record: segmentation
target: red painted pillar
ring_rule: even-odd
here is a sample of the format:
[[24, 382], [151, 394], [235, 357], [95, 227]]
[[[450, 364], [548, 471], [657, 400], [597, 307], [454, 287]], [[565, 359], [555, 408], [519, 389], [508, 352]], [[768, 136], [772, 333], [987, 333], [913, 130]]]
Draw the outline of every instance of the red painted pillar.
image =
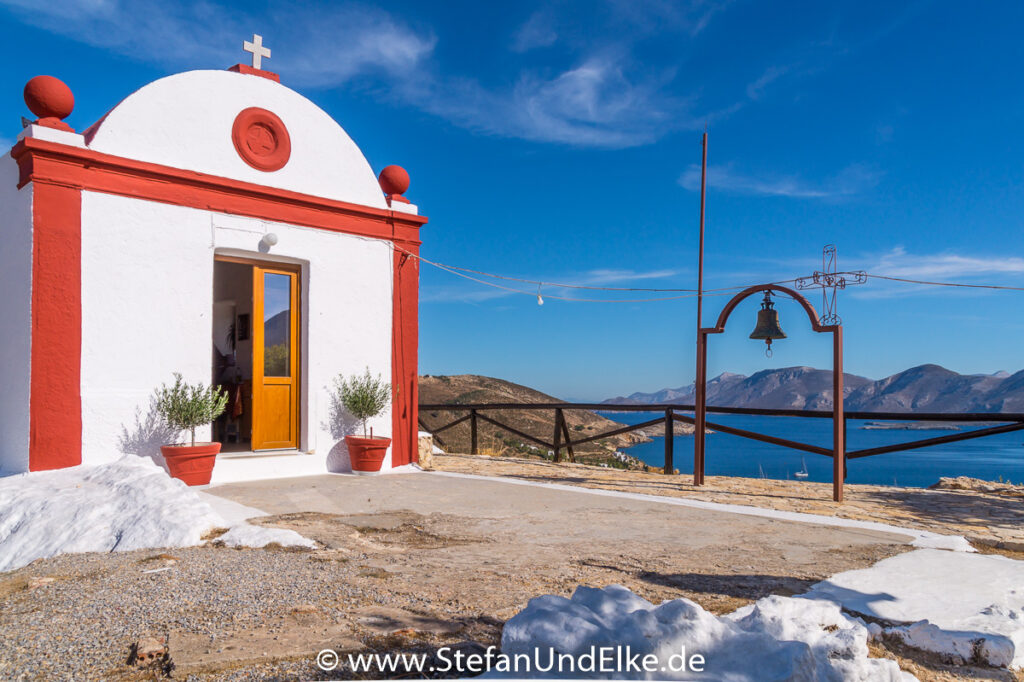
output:
[[843, 336], [841, 325], [836, 325], [833, 332], [834, 336], [833, 361], [833, 496], [834, 502], [843, 502], [846, 462], [844, 398]]
[[32, 281], [29, 469], [35, 471], [79, 465], [82, 459], [81, 360], [82, 327], [81, 304], [81, 190], [60, 185], [33, 182], [33, 244]]
[[704, 485], [706, 401], [707, 334], [702, 330], [698, 330], [697, 345], [697, 358], [695, 378], [695, 411], [694, 434], [694, 470], [693, 481], [694, 485]]
[[[397, 466], [418, 461], [418, 291], [419, 259], [397, 249], [393, 253], [394, 283], [393, 291], [392, 362], [392, 419], [393, 423], [392, 444], [392, 465]], [[396, 246], [418, 256], [419, 244], [406, 241], [396, 241]]]

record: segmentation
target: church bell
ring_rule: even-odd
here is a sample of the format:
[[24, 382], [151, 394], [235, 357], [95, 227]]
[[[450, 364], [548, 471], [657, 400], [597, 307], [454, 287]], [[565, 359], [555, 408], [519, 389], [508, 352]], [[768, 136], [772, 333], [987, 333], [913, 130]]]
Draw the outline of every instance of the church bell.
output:
[[758, 312], [757, 322], [755, 328], [748, 338], [752, 339], [763, 340], [767, 343], [767, 353], [770, 357], [771, 351], [771, 344], [773, 340], [787, 338], [780, 326], [778, 311], [773, 308], [770, 291], [765, 291], [764, 299]]

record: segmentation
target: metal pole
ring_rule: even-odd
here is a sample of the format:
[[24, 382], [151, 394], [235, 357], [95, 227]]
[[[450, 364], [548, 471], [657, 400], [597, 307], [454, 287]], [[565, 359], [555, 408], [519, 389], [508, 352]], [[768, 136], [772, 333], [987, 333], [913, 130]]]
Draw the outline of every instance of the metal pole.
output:
[[478, 431], [477, 410], [471, 410], [470, 413], [471, 439], [471, 455], [478, 455]]
[[553, 451], [554, 455], [553, 462], [561, 462], [561, 451], [562, 425], [563, 413], [560, 408], [556, 408], [555, 413], [555, 420], [553, 440]]
[[695, 384], [694, 485], [704, 485], [704, 430], [706, 399], [706, 380], [703, 376], [706, 363], [706, 351], [705, 342], [706, 338], [701, 330], [702, 322], [703, 271], [707, 164], [707, 131], [702, 135], [702, 161], [700, 206], [697, 309], [697, 356]]
[[706, 426], [706, 357], [707, 335], [702, 332], [698, 334], [697, 357], [697, 369], [695, 383], [695, 418], [694, 425], [695, 447], [694, 470], [694, 485], [704, 485], [704, 470]]
[[843, 498], [846, 463], [844, 400], [843, 361], [843, 345], [842, 326], [837, 324], [834, 331], [833, 368], [833, 498], [835, 502], [842, 502]]
[[569, 461], [571, 463], [576, 463], [574, 450], [567, 422], [564, 417], [564, 413], [563, 412], [562, 425], [562, 431], [564, 438]]
[[669, 475], [674, 474], [674, 416], [672, 408], [666, 408], [665, 413], [665, 450], [664, 473]]

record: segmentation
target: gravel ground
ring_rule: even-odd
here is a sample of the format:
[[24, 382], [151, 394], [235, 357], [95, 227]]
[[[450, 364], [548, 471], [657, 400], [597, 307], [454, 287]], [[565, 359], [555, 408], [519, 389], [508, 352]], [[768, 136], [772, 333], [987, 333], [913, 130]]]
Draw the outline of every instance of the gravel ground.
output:
[[[653, 603], [684, 596], [719, 614], [770, 594], [793, 594], [838, 571], [864, 567], [908, 548], [892, 535], [774, 521], [650, 503], [422, 475], [403, 477], [319, 477], [231, 485], [209, 491], [277, 514], [254, 522], [293, 529], [319, 542], [317, 550], [233, 549], [212, 545], [194, 548], [57, 556], [0, 576], [0, 680], [146, 680], [162, 678], [157, 669], [140, 670], [128, 664], [131, 645], [146, 636], [168, 636], [174, 680], [273, 680], [382, 678], [396, 675], [355, 673], [342, 667], [328, 674], [316, 668], [315, 653], [327, 647], [340, 651], [432, 651], [439, 646], [469, 642], [497, 644], [504, 621], [541, 593], [568, 596], [577, 585], [622, 584]], [[951, 680], [971, 671], [942, 668], [939, 662], [912, 663], [921, 679]], [[991, 679], [1011, 679], [989, 670], [980, 672]]]
[[[719, 575], [730, 554], [724, 545], [713, 550], [717, 561], [680, 560], [663, 551], [644, 559], [642, 545], [619, 545], [582, 552], [561, 547], [538, 548], [532, 554], [510, 537], [468, 537], [464, 518], [403, 512], [343, 517], [312, 513], [270, 517], [260, 522], [294, 528], [321, 542], [319, 550], [235, 549], [214, 546], [121, 553], [67, 555], [42, 560], [0, 577], [0, 680], [138, 680], [159, 677], [127, 665], [131, 645], [145, 636], [169, 636], [174, 679], [215, 680], [335, 679], [353, 676], [340, 669], [329, 675], [317, 669], [313, 655], [321, 649], [388, 651], [425, 650], [466, 641], [497, 645], [502, 623], [534, 596], [545, 593], [570, 594], [577, 584], [623, 583], [654, 601], [686, 595], [721, 613], [771, 592], [793, 593], [836, 569], [866, 565], [897, 550], [896, 546], [867, 544], [835, 552], [818, 571], [804, 566], [791, 577], [759, 566], [756, 558], [746, 559], [734, 581]], [[32, 588], [33, 577], [55, 579]], [[707, 576], [696, 573], [698, 563], [706, 563]]]
[[[299, 627], [307, 638], [322, 633], [329, 622], [332, 634], [344, 630], [348, 636], [327, 637], [324, 644], [352, 650], [354, 640], [371, 649], [381, 649], [380, 633], [359, 624], [359, 612], [367, 606], [417, 608], [416, 600], [389, 590], [387, 581], [369, 574], [365, 565], [368, 554], [353, 554], [340, 561], [331, 551], [299, 551], [274, 548], [258, 550], [213, 547], [149, 550], [124, 553], [66, 555], [36, 562], [20, 570], [0, 576], [0, 680], [51, 680], [148, 679], [159, 675], [127, 665], [132, 644], [144, 636], [169, 636], [173, 661], [184, 632], [205, 643], [204, 651], [216, 652], [237, 633], [256, 634], [267, 649], [273, 650], [275, 641]], [[269, 651], [269, 661], [232, 671], [232, 663], [211, 678], [212, 670], [174, 671], [175, 679], [328, 679], [317, 669], [312, 655]], [[426, 647], [446, 640], [418, 632], [406, 642], [392, 638], [385, 648]], [[434, 604], [430, 611], [458, 620], [459, 611]], [[497, 622], [487, 631], [459, 631], [486, 639], [500, 632]], [[51, 577], [56, 580], [32, 589], [27, 585], [32, 577]], [[314, 611], [312, 618], [295, 620], [296, 612]], [[154, 568], [168, 568], [154, 573], [143, 573]]]
[[[146, 635], [170, 635], [171, 660], [178, 664], [171, 672], [172, 679], [202, 681], [312, 680], [394, 678], [400, 675], [354, 673], [343, 666], [331, 672], [321, 671], [313, 654], [322, 648], [368, 652], [432, 652], [439, 646], [471, 641], [483, 645], [498, 644], [502, 620], [486, 615], [504, 600], [482, 603], [453, 579], [450, 590], [418, 596], [399, 570], [392, 573], [377, 567], [382, 557], [376, 552], [351, 552], [342, 560], [335, 549], [293, 551], [280, 549], [242, 550], [211, 546], [163, 552], [156, 550], [116, 554], [69, 555], [41, 561], [0, 578], [0, 680], [115, 680], [128, 682], [167, 679], [157, 668], [138, 669], [128, 664], [131, 644]], [[576, 582], [623, 583], [653, 599], [686, 595], [721, 612], [769, 592], [789, 593], [783, 580], [762, 584], [740, 575], [730, 587], [713, 578], [698, 591], [664, 585], [652, 588], [637, 564], [580, 567], [562, 581], [528, 580], [506, 586], [514, 601], [546, 591], [568, 595]], [[907, 650], [897, 644], [893, 647], [873, 645], [874, 655], [894, 658], [923, 680], [947, 681], [968, 679], [1022, 680], [1021, 676], [995, 670], [951, 666], [934, 657]], [[458, 626], [440, 631], [399, 622], [382, 629], [369, 626], [361, 615], [370, 611], [430, 615]], [[197, 662], [203, 652], [216, 653], [247, 637], [257, 639], [258, 655], [206, 665]], [[749, 595], [716, 602], [713, 589]], [[56, 581], [31, 589], [27, 586], [31, 577], [53, 577]], [[201, 639], [201, 648], [181, 646], [185, 636]], [[284, 650], [274, 646], [290, 633], [294, 637]], [[312, 619], [296, 618], [296, 611], [314, 610]], [[170, 566], [170, 570], [147, 574], [141, 571]], [[496, 595], [501, 591], [490, 584], [484, 589]]]
[[33, 590], [23, 589], [6, 596], [0, 630], [0, 676], [4, 679], [95, 679], [125, 671], [131, 643], [146, 635], [163, 635], [172, 630], [184, 630], [213, 637], [230, 630], [260, 626], [283, 605], [310, 602], [328, 605], [339, 611], [356, 599], [387, 599], [387, 593], [369, 594], [353, 588], [344, 580], [345, 566], [319, 562], [311, 572], [310, 552], [260, 551], [202, 548], [168, 550], [177, 560], [169, 570], [146, 574], [142, 571], [163, 567], [167, 559], [151, 559], [161, 554], [157, 550], [104, 555], [68, 555], [38, 562], [8, 576], [3, 585], [9, 589], [30, 576], [53, 576], [57, 581]]

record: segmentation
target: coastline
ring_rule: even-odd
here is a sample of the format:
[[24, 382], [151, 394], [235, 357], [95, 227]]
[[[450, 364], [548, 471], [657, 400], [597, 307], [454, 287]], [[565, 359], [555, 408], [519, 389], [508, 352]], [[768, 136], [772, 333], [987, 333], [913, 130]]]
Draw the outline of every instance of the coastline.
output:
[[868, 422], [858, 427], [863, 430], [925, 431], [960, 431], [963, 427], [967, 427], [973, 425], [981, 427], [988, 426], [999, 422], [982, 422], [969, 424], [965, 423], [917, 421], [918, 422]]

